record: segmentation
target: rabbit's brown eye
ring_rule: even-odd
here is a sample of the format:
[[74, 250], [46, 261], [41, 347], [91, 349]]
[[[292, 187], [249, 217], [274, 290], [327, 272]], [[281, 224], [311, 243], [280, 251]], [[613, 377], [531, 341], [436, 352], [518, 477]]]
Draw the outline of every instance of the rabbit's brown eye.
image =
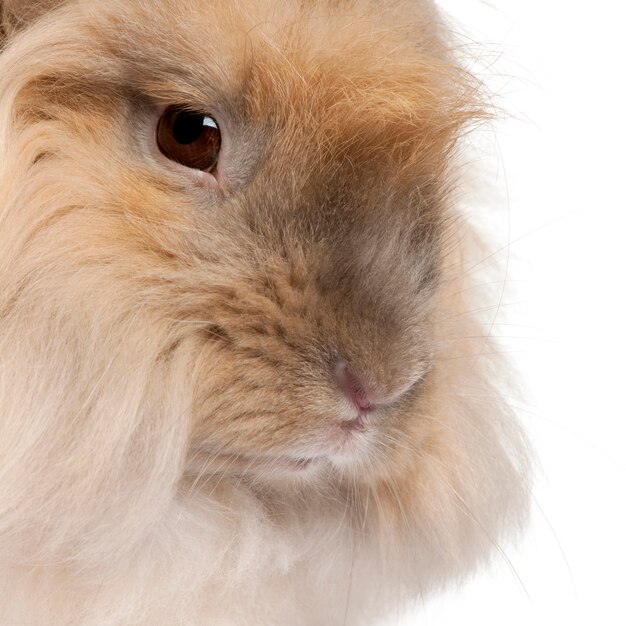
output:
[[159, 121], [157, 129], [157, 142], [160, 150], [168, 158], [190, 168], [212, 172], [216, 168], [221, 147], [221, 132], [215, 120], [207, 113], [191, 111], [180, 106], [170, 106], [165, 111]]

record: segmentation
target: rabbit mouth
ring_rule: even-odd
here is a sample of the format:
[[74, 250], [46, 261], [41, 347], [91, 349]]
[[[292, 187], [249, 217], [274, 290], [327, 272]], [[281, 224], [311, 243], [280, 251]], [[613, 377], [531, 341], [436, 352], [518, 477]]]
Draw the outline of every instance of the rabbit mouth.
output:
[[192, 474], [210, 474], [216, 476], [239, 475], [249, 475], [281, 473], [303, 473], [322, 465], [324, 458], [320, 456], [301, 456], [281, 454], [276, 455], [222, 452], [204, 450], [202, 455], [197, 451], [193, 454], [186, 471]]
[[205, 449], [196, 451], [191, 455], [187, 471], [193, 474], [210, 474], [217, 477], [230, 475], [255, 477], [264, 476], [268, 478], [303, 477], [310, 477], [317, 474], [323, 468], [338, 470], [346, 469], [360, 462], [368, 455], [372, 442], [373, 429], [368, 422], [368, 416], [360, 415], [353, 419], [337, 423], [336, 427], [316, 436], [315, 441], [297, 451], [260, 453]]

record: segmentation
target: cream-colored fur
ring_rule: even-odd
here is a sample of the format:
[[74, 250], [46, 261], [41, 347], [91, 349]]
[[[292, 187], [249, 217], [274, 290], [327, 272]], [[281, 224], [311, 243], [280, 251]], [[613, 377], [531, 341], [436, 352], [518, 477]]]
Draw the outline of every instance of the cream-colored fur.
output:
[[[34, 3], [3, 2], [5, 45], [0, 58], [0, 623], [10, 625], [362, 625], [465, 576], [520, 528], [526, 510], [528, 465], [525, 440], [504, 400], [503, 364], [490, 361], [491, 343], [479, 322], [472, 284], [475, 238], [452, 204], [454, 147], [459, 136], [481, 113], [476, 84], [453, 58], [440, 17], [428, 0], [375, 1], [78, 0]], [[161, 110], [171, 103], [207, 108], [218, 116], [225, 136], [220, 165], [225, 188], [217, 193], [158, 153], [153, 132]], [[332, 376], [339, 358], [390, 400], [367, 416], [367, 430], [348, 436], [340, 429], [352, 410]], [[293, 467], [286, 460], [314, 458], [309, 467]]]

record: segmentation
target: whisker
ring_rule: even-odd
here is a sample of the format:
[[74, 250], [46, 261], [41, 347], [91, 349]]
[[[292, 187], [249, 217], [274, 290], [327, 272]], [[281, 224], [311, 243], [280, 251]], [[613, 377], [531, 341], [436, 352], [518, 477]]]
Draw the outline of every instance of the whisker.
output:
[[506, 340], [521, 340], [536, 341], [548, 343], [552, 343], [562, 345], [566, 345], [564, 341], [556, 339], [545, 337], [516, 336], [514, 335], [495, 335], [469, 335], [439, 339], [438, 342], [442, 344], [457, 343], [469, 340], [491, 339]]
[[497, 249], [456, 276], [456, 279], [470, 275], [477, 271], [481, 271], [485, 268], [481, 267], [485, 262], [492, 259], [496, 256], [508, 250], [514, 245], [537, 233], [538, 232], [574, 215], [580, 213], [583, 209], [574, 209], [543, 224], [531, 230], [516, 238], [511, 240], [505, 245]]
[[517, 305], [526, 304], [529, 300], [521, 301], [517, 301], [497, 304], [470, 309], [445, 318], [437, 318], [433, 321], [440, 323], [446, 322], [470, 315], [489, 311], [493, 309], [500, 309], [504, 307], [519, 306]]
[[554, 539], [567, 569], [572, 586], [575, 599], [578, 599], [578, 594], [575, 579], [570, 564], [560, 540], [552, 524], [532, 492], [529, 493], [534, 505], [537, 509], [546, 523]]
[[507, 565], [522, 589], [528, 600], [532, 601], [531, 597], [519, 574], [505, 551], [498, 542], [493, 539], [460, 495], [453, 486], [448, 484], [448, 481], [444, 480], [458, 500], [459, 500], [463, 506], [465, 511], [473, 520], [481, 530], [492, 545], [504, 560]]
[[560, 429], [591, 447], [604, 456], [622, 470], [626, 472], [626, 466], [596, 443], [577, 432], [545, 416], [538, 413], [516, 405], [509, 404], [514, 410], [523, 412], [531, 416], [542, 420]]
[[[347, 626], [350, 604], [352, 594], [353, 576], [357, 546], [357, 533], [351, 533], [352, 545], [352, 551], [350, 568], [348, 582], [348, 588], [345, 608], [344, 613], [343, 626]], [[352, 479], [354, 487], [354, 492], [356, 492], [356, 482], [353, 475]], [[347, 507], [351, 497], [346, 497], [346, 507]]]

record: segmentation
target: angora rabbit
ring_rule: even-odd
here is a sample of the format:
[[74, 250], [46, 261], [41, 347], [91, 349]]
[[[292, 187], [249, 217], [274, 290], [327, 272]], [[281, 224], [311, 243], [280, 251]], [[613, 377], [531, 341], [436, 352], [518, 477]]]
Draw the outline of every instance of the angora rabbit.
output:
[[441, 17], [429, 0], [87, 0], [49, 1], [4, 0], [0, 64], [0, 623], [13, 626], [86, 625], [326, 626], [371, 623], [417, 596], [425, 596], [474, 570], [506, 537], [520, 528], [528, 502], [526, 440], [494, 383], [503, 367], [488, 360], [490, 341], [472, 311], [469, 256], [475, 237], [453, 204], [455, 155], [459, 137], [482, 113], [475, 82], [455, 59]]

